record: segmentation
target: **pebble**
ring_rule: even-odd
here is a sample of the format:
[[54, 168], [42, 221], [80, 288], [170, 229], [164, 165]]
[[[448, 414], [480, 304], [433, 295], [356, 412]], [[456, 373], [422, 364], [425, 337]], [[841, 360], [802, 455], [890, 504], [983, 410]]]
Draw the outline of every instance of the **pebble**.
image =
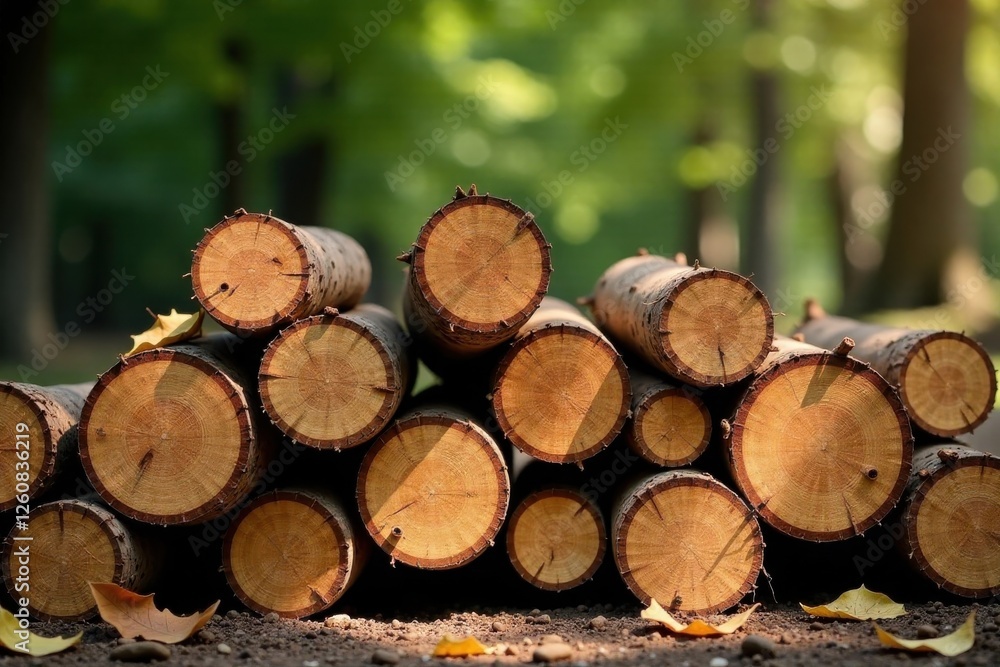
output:
[[279, 615], [275, 612], [270, 612], [263, 617], [264, 622], [271, 623], [277, 623], [279, 620]]
[[997, 632], [998, 628], [997, 624], [993, 622], [987, 622], [983, 627], [983, 631], [988, 633], [992, 633]]
[[586, 612], [588, 609], [587, 605], [581, 604], [576, 607], [576, 608], [578, 612]]
[[351, 619], [349, 615], [345, 614], [335, 614], [325, 619], [323, 624], [327, 627], [345, 627], [350, 625]]
[[311, 640], [316, 639], [318, 636], [316, 632], [312, 631], [307, 631], [304, 635], [305, 638]]
[[217, 652], [223, 655], [228, 655], [232, 653], [232, 648], [228, 645], [224, 643], [217, 644]]
[[534, 662], [541, 662], [546, 663], [569, 659], [572, 655], [572, 648], [564, 643], [549, 643], [538, 647], [533, 653], [532, 658]]
[[507, 630], [507, 626], [504, 622], [500, 621], [494, 621], [491, 626], [493, 632], [503, 632]]
[[794, 636], [790, 633], [786, 632], [781, 634], [779, 641], [779, 643], [784, 644], [790, 644], [794, 643]]
[[944, 605], [942, 601], [935, 601], [933, 605], [935, 609], [942, 609]]
[[729, 662], [726, 658], [722, 657], [713, 657], [709, 663], [709, 667], [728, 667]]
[[379, 649], [374, 652], [371, 659], [371, 663], [379, 665], [396, 665], [400, 660], [400, 655], [396, 652], [384, 649]]
[[131, 638], [121, 637], [115, 640], [115, 645], [119, 645], [117, 646], [128, 644], [135, 643], [137, 639]]
[[320, 663], [316, 660], [307, 660], [302, 663], [303, 667], [319, 667]]
[[244, 649], [238, 654], [238, 658], [243, 660], [248, 659], [252, 657], [252, 655], [251, 651]]
[[165, 660], [170, 659], [171, 651], [166, 645], [155, 642], [142, 641], [118, 646], [109, 653], [109, 659], [126, 662], [147, 662]]
[[234, 610], [230, 610], [225, 614], [226, 618], [233, 620], [238, 619], [240, 615], [238, 611]]
[[415, 632], [409, 632], [402, 635], [402, 638], [407, 641], [411, 641], [411, 642], [420, 640], [421, 637], [419, 633]]
[[537, 616], [541, 614], [541, 610], [536, 608], [531, 610], [528, 614], [529, 617]]
[[742, 641], [741, 648], [742, 655], [749, 657], [753, 657], [759, 655], [765, 658], [773, 658], [775, 655], [775, 649], [774, 644], [770, 639], [757, 635], [749, 635]]
[[588, 628], [599, 631], [604, 629], [607, 625], [607, 619], [602, 614], [591, 619], [588, 624]]
[[210, 630], [202, 630], [197, 634], [197, 638], [201, 641], [207, 643], [213, 643], [216, 641], [216, 637], [215, 633]]
[[393, 629], [398, 629], [402, 627], [402, 623], [397, 619], [393, 619], [390, 624]]
[[551, 623], [551, 617], [547, 614], [541, 614], [531, 617], [529, 617], [528, 621], [534, 624], [541, 625], [546, 625]]
[[550, 644], [554, 644], [565, 643], [564, 639], [560, 636], [555, 634], [550, 634], [542, 637], [539, 642], [541, 645]]
[[928, 639], [938, 637], [939, 633], [935, 626], [927, 624], [923, 624], [916, 628], [916, 634], [918, 639]]
[[815, 631], [824, 630], [824, 625], [817, 621], [813, 621], [808, 627], [809, 630]]

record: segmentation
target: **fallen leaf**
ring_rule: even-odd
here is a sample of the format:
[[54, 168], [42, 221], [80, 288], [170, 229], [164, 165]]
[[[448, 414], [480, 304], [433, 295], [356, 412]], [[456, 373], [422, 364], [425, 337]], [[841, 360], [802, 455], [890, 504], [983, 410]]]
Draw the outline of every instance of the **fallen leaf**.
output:
[[41, 657], [61, 652], [79, 643], [82, 637], [82, 632], [72, 637], [41, 637], [25, 629], [20, 628], [18, 619], [10, 612], [0, 607], [0, 645], [16, 654], [27, 655], [35, 657]]
[[896, 618], [907, 613], [903, 605], [896, 603], [887, 596], [883, 594], [871, 591], [863, 585], [859, 588], [845, 592], [832, 602], [827, 604], [811, 607], [800, 603], [800, 607], [809, 614], [817, 617], [856, 620], [872, 620]]
[[133, 339], [133, 348], [124, 356], [130, 356], [140, 352], [166, 346], [191, 339], [200, 336], [205, 311], [201, 309], [195, 314], [179, 313], [173, 308], [169, 315], [154, 315], [154, 325], [141, 334], [129, 336]]
[[975, 619], [976, 613], [974, 609], [963, 624], [955, 631], [945, 636], [929, 639], [908, 640], [900, 638], [882, 629], [878, 624], [874, 624], [876, 633], [883, 645], [892, 648], [915, 652], [936, 652], [942, 655], [950, 657], [956, 656], [969, 650], [975, 645]]
[[468, 636], [462, 639], [457, 638], [451, 635], [445, 635], [438, 643], [433, 652], [433, 657], [463, 657], [481, 655], [489, 653], [489, 649], [480, 642], [474, 636]]
[[648, 608], [641, 612], [641, 617], [648, 620], [659, 622], [673, 633], [699, 637], [710, 637], [731, 634], [743, 626], [755, 610], [759, 607], [760, 603], [755, 604], [747, 610], [730, 618], [719, 625], [712, 625], [698, 618], [687, 625], [684, 625], [676, 620], [653, 599]]
[[102, 619], [116, 628], [124, 638], [136, 639], [137, 638], [169, 644], [179, 643], [187, 639], [209, 622], [219, 604], [218, 600], [205, 611], [187, 616], [177, 616], [168, 611], [160, 611], [153, 605], [153, 595], [139, 595], [111, 583], [89, 583]]

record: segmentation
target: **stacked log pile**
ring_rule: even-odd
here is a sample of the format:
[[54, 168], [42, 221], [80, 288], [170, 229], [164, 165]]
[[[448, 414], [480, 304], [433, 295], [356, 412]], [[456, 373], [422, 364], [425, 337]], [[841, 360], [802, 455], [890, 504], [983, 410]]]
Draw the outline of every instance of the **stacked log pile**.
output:
[[[424, 571], [464, 567], [490, 549], [506, 550], [505, 565], [539, 595], [585, 586], [605, 562], [637, 600], [675, 611], [709, 613], [727, 610], [755, 591], [767, 559], [763, 535], [773, 529], [795, 540], [829, 543], [855, 539], [897, 511], [906, 530], [901, 550], [915, 572], [951, 594], [980, 599], [1000, 592], [1000, 564], [993, 526], [1000, 513], [1000, 459], [947, 440], [981, 425], [996, 399], [996, 373], [981, 346], [960, 333], [890, 329], [827, 315], [812, 302], [795, 338], [776, 336], [768, 299], [745, 276], [642, 252], [608, 267], [586, 299], [593, 319], [548, 293], [551, 248], [530, 212], [471, 187], [434, 213], [399, 259], [406, 263], [401, 318], [382, 306], [363, 302], [372, 277], [370, 260], [359, 243], [339, 231], [294, 226], [273, 216], [238, 211], [208, 231], [195, 250], [190, 278], [201, 307], [227, 331], [119, 358], [93, 385], [43, 387], [0, 381], [1, 447], [0, 512], [17, 519], [0, 559], [6, 588], [16, 594], [18, 544], [30, 537], [38, 566], [30, 610], [38, 619], [84, 619], [96, 614], [87, 581], [110, 581], [140, 592], [153, 591], [174, 564], [158, 556], [163, 527], [222, 526], [218, 563], [236, 600], [256, 612], [300, 619], [335, 606], [373, 558]], [[419, 359], [441, 379], [441, 385], [413, 396]], [[295, 472], [283, 457], [289, 443], [313, 456]], [[75, 469], [94, 487], [94, 497], [73, 499]]]

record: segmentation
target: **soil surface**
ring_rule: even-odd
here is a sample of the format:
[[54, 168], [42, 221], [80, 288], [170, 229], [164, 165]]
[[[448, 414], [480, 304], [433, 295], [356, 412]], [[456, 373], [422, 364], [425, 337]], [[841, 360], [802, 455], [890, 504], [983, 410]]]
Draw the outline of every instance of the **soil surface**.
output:
[[[907, 638], [916, 638], [920, 626], [945, 634], [959, 626], [973, 609], [977, 611], [975, 648], [951, 659], [934, 654], [909, 654], [882, 648], [869, 622], [819, 621], [788, 605], [764, 604], [737, 634], [715, 639], [679, 639], [639, 618], [638, 605], [603, 605], [550, 609], [501, 611], [485, 609], [397, 616], [392, 618], [333, 615], [308, 621], [290, 621], [232, 610], [216, 616], [200, 634], [183, 644], [171, 647], [169, 660], [157, 664], [213, 667], [227, 665], [273, 665], [279, 667], [320, 667], [327, 665], [519, 664], [532, 662], [542, 644], [561, 643], [567, 645], [553, 651], [569, 655], [556, 665], [667, 665], [716, 667], [746, 665], [903, 665], [915, 660], [924, 665], [1000, 665], [1000, 605], [991, 600], [989, 604], [944, 604], [907, 605], [908, 615], [881, 623], [884, 628]], [[123, 643], [113, 628], [100, 622], [79, 623], [33, 623], [32, 629], [41, 634], [69, 634], [84, 631], [83, 643], [63, 654], [35, 659], [21, 656], [0, 657], [0, 665], [48, 665], [113, 664], [108, 655]], [[458, 636], [473, 635], [496, 652], [470, 658], [430, 658], [436, 642], [447, 633]], [[743, 656], [744, 640], [751, 635], [763, 636], [773, 646], [774, 658]]]

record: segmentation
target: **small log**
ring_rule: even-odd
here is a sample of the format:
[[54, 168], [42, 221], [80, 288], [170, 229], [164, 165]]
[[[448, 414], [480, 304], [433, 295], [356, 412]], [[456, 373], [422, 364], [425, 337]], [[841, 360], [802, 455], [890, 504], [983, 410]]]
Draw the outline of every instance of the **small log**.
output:
[[711, 438], [711, 416], [704, 402], [697, 392], [690, 388], [672, 384], [633, 368], [629, 374], [633, 393], [631, 406], [633, 418], [626, 430], [628, 444], [633, 451], [647, 461], [663, 467], [679, 467], [693, 462], [707, 449]]
[[650, 365], [685, 383], [700, 387], [734, 384], [748, 376], [760, 365], [770, 348], [773, 336], [773, 315], [765, 295], [749, 280], [732, 272], [684, 265], [660, 256], [640, 254], [616, 263], [605, 272], [597, 284], [592, 305], [595, 322], [617, 342], [621, 342]]
[[77, 427], [84, 402], [94, 383], [45, 387], [29, 384], [2, 381], [0, 385], [0, 432], [9, 446], [0, 447], [0, 470], [5, 471], [0, 481], [0, 512], [6, 511], [18, 504], [17, 497], [26, 494], [29, 499], [37, 498], [51, 488], [62, 474], [76, 462], [78, 435]]
[[504, 433], [518, 449], [540, 460], [561, 463], [582, 461], [594, 455], [609, 444], [622, 430], [629, 411], [631, 395], [627, 370], [620, 356], [604, 335], [572, 306], [558, 299], [546, 297], [539, 308], [518, 332], [511, 347], [499, 363], [495, 375], [492, 403], [498, 422]]
[[997, 521], [1000, 514], [1000, 457], [948, 443], [921, 448], [914, 457], [913, 471], [904, 499], [902, 521], [905, 531], [906, 552], [916, 569], [944, 590], [963, 597], [982, 598], [1000, 595], [1000, 551], [997, 547]]
[[449, 360], [459, 360], [477, 356], [512, 338], [538, 307], [548, 288], [551, 269], [549, 246], [532, 216], [509, 201], [486, 195], [477, 195], [473, 189], [469, 194], [456, 194], [456, 199], [435, 212], [421, 229], [411, 251], [399, 257], [410, 265], [404, 299], [407, 327], [420, 346], [429, 350], [429, 359], [441, 359], [433, 369], [440, 373]]
[[645, 477], [626, 488], [617, 504], [612, 531], [614, 555], [617, 567], [628, 588], [646, 605], [654, 598], [667, 610], [706, 614], [720, 612], [735, 605], [754, 588], [762, 566], [763, 542], [759, 526], [752, 512], [738, 496], [708, 474], [690, 470], [673, 470]]
[[996, 371], [989, 356], [980, 344], [962, 333], [928, 330], [916, 330], [864, 323], [842, 317], [828, 316], [814, 301], [807, 303], [807, 319], [798, 329], [807, 343], [830, 349], [846, 336], [856, 343], [851, 355], [868, 363], [898, 390], [910, 417], [917, 426], [933, 435], [946, 438], [969, 432], [984, 422], [993, 408], [997, 390]]
[[244, 335], [266, 335], [299, 319], [318, 314], [326, 307], [349, 309], [360, 302], [371, 282], [371, 264], [363, 248], [353, 238], [335, 230], [317, 227], [298, 227], [267, 214], [247, 213], [242, 209], [206, 232], [195, 250], [191, 274], [195, 295], [209, 314], [230, 331]]
[[316, 448], [341, 450], [363, 444], [383, 430], [411, 390], [416, 374], [416, 361], [403, 329], [391, 312], [377, 305], [366, 304], [343, 313], [334, 310], [299, 321], [282, 331], [269, 345], [260, 366], [259, 383], [263, 405], [272, 422], [293, 440]]
[[[253, 382], [230, 351], [244, 343], [231, 333], [200, 338], [188, 344], [142, 352], [123, 359], [100, 377], [83, 408], [80, 423], [80, 454], [84, 469], [100, 497], [121, 514], [140, 521], [161, 525], [202, 523], [227, 514], [251, 491], [262, 474], [275, 440], [271, 426], [263, 418]], [[255, 366], [260, 356], [252, 356]]]
[[[33, 617], [45, 621], [81, 621], [97, 615], [97, 608], [88, 582], [110, 582], [136, 592], [145, 592], [162, 564], [156, 550], [108, 510], [96, 503], [73, 499], [58, 501], [38, 506], [29, 513], [27, 531], [13, 529], [4, 542], [2, 559], [3, 579], [11, 596], [15, 599], [26, 597], [29, 601], [28, 609]], [[18, 579], [24, 547], [29, 553], [27, 582], [31, 590], [15, 588], [25, 579]]]
[[225, 535], [223, 547], [223, 567], [227, 581], [238, 598], [248, 607], [261, 614], [276, 613], [281, 617], [298, 619], [329, 609], [356, 580], [364, 565], [368, 543], [351, 521], [352, 515], [343, 504], [328, 494], [320, 491], [287, 489], [269, 492], [257, 498], [242, 510]]
[[365, 527], [378, 545], [396, 561], [421, 569], [446, 569], [458, 567], [473, 560], [492, 544], [506, 516], [511, 492], [506, 462], [494, 439], [465, 412], [449, 406], [430, 406], [408, 410], [375, 441], [366, 454], [357, 480], [357, 500]]
[[861, 534], [884, 518], [900, 499], [911, 469], [913, 440], [908, 418], [895, 390], [868, 365], [849, 356], [837, 354], [781, 336], [739, 400], [734, 417], [725, 425], [728, 461], [738, 488], [767, 523], [793, 537], [815, 541], [835, 541]]

